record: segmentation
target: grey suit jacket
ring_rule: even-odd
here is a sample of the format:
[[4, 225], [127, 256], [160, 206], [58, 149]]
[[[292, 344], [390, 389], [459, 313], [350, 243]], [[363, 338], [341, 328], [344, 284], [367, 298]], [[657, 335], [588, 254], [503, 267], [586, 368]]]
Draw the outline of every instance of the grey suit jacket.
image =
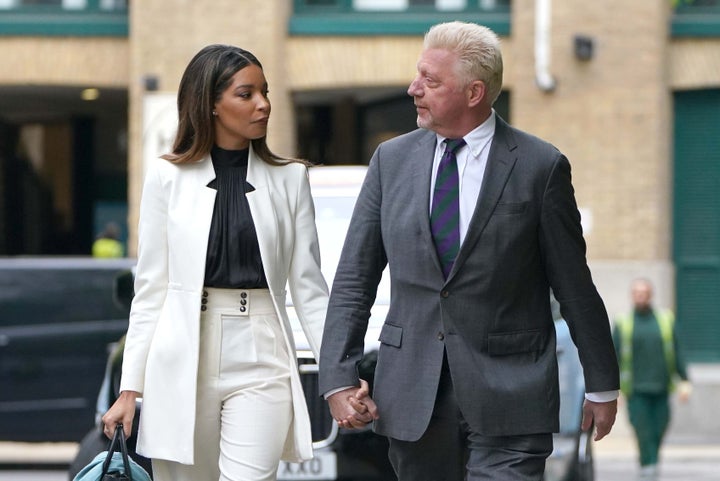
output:
[[321, 350], [320, 392], [358, 383], [357, 365], [363, 354], [363, 339], [382, 269], [389, 265], [391, 285], [391, 305], [382, 330], [373, 394], [381, 417], [374, 423], [376, 432], [406, 441], [417, 440], [427, 428], [433, 408], [445, 350], [459, 406], [472, 429], [488, 436], [557, 432], [559, 397], [554, 325], [549, 302], [549, 291], [552, 286], [579, 352], [589, 393], [619, 389], [618, 370], [605, 307], [593, 283], [586, 261], [584, 241], [567, 159], [554, 146], [509, 126], [498, 117], [481, 191], [469, 228], [449, 277], [445, 281], [431, 236], [429, 221], [430, 180], [436, 137], [432, 131], [417, 130], [380, 144], [372, 158], [352, 219], [332, 289]]

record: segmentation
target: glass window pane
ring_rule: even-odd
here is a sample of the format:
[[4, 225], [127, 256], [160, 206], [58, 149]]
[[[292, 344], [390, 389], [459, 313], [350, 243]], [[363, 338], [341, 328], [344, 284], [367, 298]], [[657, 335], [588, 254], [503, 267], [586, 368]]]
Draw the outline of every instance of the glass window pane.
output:
[[466, 0], [436, 0], [435, 4], [437, 9], [445, 11], [446, 10], [463, 10], [466, 6]]
[[100, 0], [99, 6], [101, 10], [126, 10], [128, 1], [126, 0]]
[[72, 10], [76, 10], [85, 9], [87, 5], [86, 4], [86, 0], [62, 0], [62, 5], [63, 9]]
[[353, 0], [353, 9], [360, 11], [397, 11], [406, 10], [408, 6], [408, 0]]
[[492, 10], [496, 8], [499, 1], [495, 0], [478, 0], [478, 6], [479, 6], [481, 10]]

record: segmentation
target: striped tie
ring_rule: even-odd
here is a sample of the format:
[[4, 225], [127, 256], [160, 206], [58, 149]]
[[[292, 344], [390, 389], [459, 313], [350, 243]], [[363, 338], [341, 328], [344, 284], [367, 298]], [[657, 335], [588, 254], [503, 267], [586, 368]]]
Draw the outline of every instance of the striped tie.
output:
[[446, 139], [446, 149], [438, 167], [431, 209], [430, 221], [432, 233], [445, 278], [447, 278], [457, 255], [460, 244], [459, 221], [459, 183], [456, 153], [465, 143], [464, 139]]

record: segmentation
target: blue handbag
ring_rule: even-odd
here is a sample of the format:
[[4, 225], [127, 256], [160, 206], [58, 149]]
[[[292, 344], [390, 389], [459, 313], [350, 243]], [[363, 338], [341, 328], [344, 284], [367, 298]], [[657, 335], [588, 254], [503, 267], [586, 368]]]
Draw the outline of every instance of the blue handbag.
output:
[[118, 424], [112, 440], [107, 451], [100, 453], [72, 479], [75, 481], [151, 481], [149, 474], [138, 464], [128, 456], [125, 436], [122, 425]]

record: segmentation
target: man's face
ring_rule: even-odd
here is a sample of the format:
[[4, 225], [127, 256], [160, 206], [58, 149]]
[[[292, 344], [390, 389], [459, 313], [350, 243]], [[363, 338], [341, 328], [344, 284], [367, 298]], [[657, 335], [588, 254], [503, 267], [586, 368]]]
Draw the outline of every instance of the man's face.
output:
[[465, 85], [458, 75], [458, 54], [442, 49], [427, 49], [422, 52], [417, 65], [417, 75], [408, 88], [408, 94], [413, 97], [417, 112], [417, 125], [422, 128], [432, 130], [443, 136], [452, 138], [464, 135], [460, 128], [458, 119], [469, 108]]
[[646, 282], [639, 281], [633, 284], [631, 292], [632, 298], [633, 303], [636, 310], [645, 310], [649, 308], [652, 296], [652, 289], [650, 285]]

